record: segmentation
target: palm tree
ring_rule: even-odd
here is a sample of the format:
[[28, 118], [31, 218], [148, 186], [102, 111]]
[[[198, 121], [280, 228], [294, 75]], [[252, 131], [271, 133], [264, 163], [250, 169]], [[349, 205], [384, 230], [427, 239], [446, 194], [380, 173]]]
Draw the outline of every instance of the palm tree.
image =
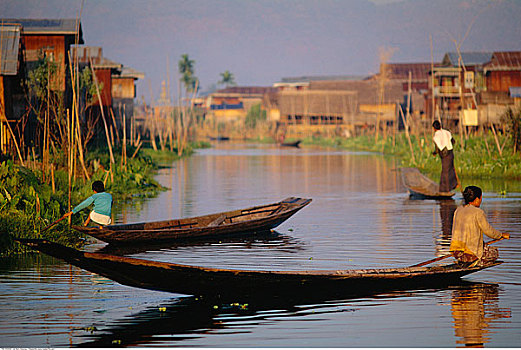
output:
[[237, 85], [235, 81], [234, 74], [227, 70], [226, 71], [220, 74], [221, 78], [221, 80], [217, 83], [220, 85], [225, 85], [225, 87]]
[[178, 63], [178, 68], [181, 75], [181, 80], [185, 86], [186, 91], [194, 91], [195, 87], [197, 84], [198, 79], [194, 75], [194, 71], [195, 73], [194, 67], [195, 61], [189, 58], [188, 54], [183, 54], [180, 59]]

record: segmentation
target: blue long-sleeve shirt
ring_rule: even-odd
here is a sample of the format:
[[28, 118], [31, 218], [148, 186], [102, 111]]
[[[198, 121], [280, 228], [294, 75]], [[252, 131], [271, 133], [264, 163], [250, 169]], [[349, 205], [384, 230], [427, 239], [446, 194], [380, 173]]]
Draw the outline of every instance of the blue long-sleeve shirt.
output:
[[94, 203], [93, 211], [99, 214], [111, 216], [112, 198], [111, 194], [104, 192], [99, 192], [101, 193], [96, 193], [86, 199], [78, 205], [71, 211], [75, 214], [85, 208]]

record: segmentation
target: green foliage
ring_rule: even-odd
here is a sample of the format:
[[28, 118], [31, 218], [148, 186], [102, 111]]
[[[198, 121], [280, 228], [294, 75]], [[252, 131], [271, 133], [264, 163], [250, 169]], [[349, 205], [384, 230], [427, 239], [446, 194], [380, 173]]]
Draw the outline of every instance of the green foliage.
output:
[[196, 87], [199, 89], [198, 79], [194, 76], [195, 72], [194, 64], [195, 66], [195, 61], [189, 58], [188, 54], [183, 54], [180, 59], [178, 63], [178, 68], [181, 75], [181, 80], [185, 86], [185, 90], [188, 92], [195, 91]]
[[218, 83], [219, 85], [223, 85], [227, 87], [230, 86], [235, 86], [236, 84], [234, 74], [227, 70], [226, 71], [220, 74], [221, 78], [221, 79]]
[[[400, 166], [407, 167], [418, 167], [423, 173], [438, 174], [441, 170], [441, 163], [438, 156], [431, 155], [434, 148], [431, 136], [410, 136], [414, 155], [413, 159], [407, 138], [404, 132], [396, 135], [395, 141], [392, 137], [380, 138], [376, 141], [373, 135], [366, 135], [350, 138], [343, 138], [339, 137], [333, 138], [312, 137], [303, 140], [303, 144], [313, 144], [325, 147], [333, 147], [352, 150], [375, 152], [397, 156], [400, 160]], [[458, 174], [467, 178], [482, 179], [493, 178], [516, 179], [521, 178], [521, 160], [519, 154], [514, 154], [512, 146], [506, 144], [500, 156], [497, 149], [494, 137], [490, 132], [482, 136], [472, 136], [465, 140], [463, 146], [458, 142], [454, 145], [455, 167]], [[499, 135], [499, 144], [503, 145], [507, 136]]]
[[516, 107], [518, 108], [513, 109], [509, 107], [502, 116], [502, 120], [506, 123], [507, 127], [507, 132], [513, 144], [514, 152], [519, 152], [521, 145], [521, 107]]
[[54, 63], [46, 56], [44, 57], [40, 57], [36, 65], [35, 69], [29, 71], [28, 76], [28, 86], [32, 94], [40, 101], [46, 101], [48, 92], [48, 87], [50, 82], [50, 78], [56, 75], [58, 69], [58, 65]]
[[[41, 181], [38, 174], [26, 168], [16, 165], [11, 161], [0, 162], [0, 255], [22, 251], [24, 249], [13, 241], [13, 237], [32, 238], [50, 238], [54, 235], [55, 240], [63, 242], [72, 242], [79, 243], [78, 237], [74, 238], [73, 234], [67, 232], [63, 228], [45, 232], [44, 236], [40, 236], [40, 230], [60, 217], [67, 209], [67, 196], [61, 191], [54, 193], [49, 185]], [[72, 221], [77, 224], [82, 220], [76, 216]], [[57, 178], [58, 182], [64, 177], [60, 174]]]
[[245, 125], [247, 128], [254, 129], [257, 125], [260, 121], [261, 122], [265, 121], [267, 116], [266, 111], [261, 109], [261, 104], [254, 104], [247, 113], [245, 120]]

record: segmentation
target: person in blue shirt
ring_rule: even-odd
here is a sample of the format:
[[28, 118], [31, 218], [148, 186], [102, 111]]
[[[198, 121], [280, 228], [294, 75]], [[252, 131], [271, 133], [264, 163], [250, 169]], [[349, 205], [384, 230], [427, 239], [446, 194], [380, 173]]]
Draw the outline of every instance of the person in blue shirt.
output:
[[86, 199], [78, 205], [74, 207], [72, 211], [66, 214], [66, 216], [70, 216], [80, 211], [85, 208], [94, 203], [94, 207], [86, 221], [85, 220], [84, 226], [87, 226], [91, 220], [96, 223], [100, 225], [109, 225], [111, 222], [111, 210], [113, 201], [110, 193], [105, 192], [104, 186], [103, 182], [99, 181], [94, 181], [92, 185], [92, 189], [94, 192], [94, 194]]

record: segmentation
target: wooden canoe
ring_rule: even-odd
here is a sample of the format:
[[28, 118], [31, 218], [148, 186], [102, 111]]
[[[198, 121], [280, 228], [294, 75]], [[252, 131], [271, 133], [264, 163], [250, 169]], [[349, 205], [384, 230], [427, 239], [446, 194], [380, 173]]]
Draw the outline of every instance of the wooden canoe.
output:
[[498, 262], [482, 267], [467, 268], [457, 264], [441, 266], [351, 270], [281, 271], [243, 270], [212, 268], [185, 265], [81, 251], [44, 240], [32, 239], [19, 239], [18, 241], [34, 249], [63, 260], [73, 265], [108, 278], [124, 285], [153, 290], [208, 297], [259, 296], [270, 297], [299, 294], [314, 295], [328, 293], [336, 295], [359, 295], [363, 293], [391, 290], [401, 290], [422, 286], [431, 286], [456, 282], [463, 276], [502, 263]]
[[286, 142], [280, 143], [280, 146], [285, 147], [293, 147], [300, 148], [301, 139], [297, 141], [293, 142]]
[[417, 168], [400, 168], [403, 184], [407, 188], [409, 192], [411, 197], [419, 198], [434, 199], [449, 199], [456, 194], [453, 192], [439, 192], [439, 185], [426, 176], [421, 173]]
[[291, 197], [279, 202], [265, 205], [195, 217], [162, 221], [111, 225], [101, 228], [95, 227], [73, 226], [74, 229], [108, 243], [115, 244], [131, 244], [147, 242], [172, 241], [235, 235], [242, 235], [265, 231], [275, 228], [288, 219], [298, 211], [310, 203], [311, 199]]

